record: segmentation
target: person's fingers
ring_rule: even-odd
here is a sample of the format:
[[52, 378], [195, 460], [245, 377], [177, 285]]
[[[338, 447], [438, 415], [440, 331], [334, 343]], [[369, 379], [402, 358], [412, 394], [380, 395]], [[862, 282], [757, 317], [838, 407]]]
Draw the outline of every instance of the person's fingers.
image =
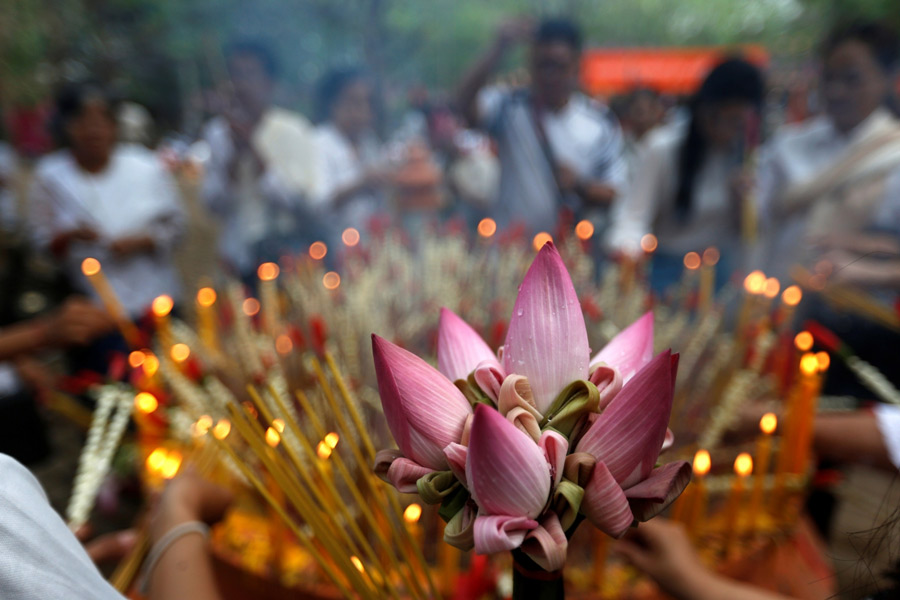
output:
[[74, 533], [75, 537], [81, 542], [83, 543], [93, 535], [93, 529], [90, 523], [85, 523], [78, 528]]
[[118, 560], [122, 558], [130, 552], [136, 546], [138, 534], [135, 530], [131, 529], [103, 535], [93, 540], [85, 545], [85, 549], [92, 561], [99, 564], [100, 563]]
[[622, 539], [612, 546], [613, 551], [620, 556], [626, 561], [642, 571], [648, 572], [653, 563], [652, 556], [646, 547], [642, 546], [627, 539]]

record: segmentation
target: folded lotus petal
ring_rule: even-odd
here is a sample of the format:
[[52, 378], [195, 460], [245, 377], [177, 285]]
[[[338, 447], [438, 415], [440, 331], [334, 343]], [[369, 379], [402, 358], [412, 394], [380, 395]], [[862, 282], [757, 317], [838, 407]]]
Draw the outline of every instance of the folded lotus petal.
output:
[[590, 478], [592, 472], [597, 461], [592, 455], [582, 452], [575, 452], [565, 457], [564, 470], [564, 477], [582, 487], [585, 487]]
[[390, 466], [396, 459], [404, 457], [402, 451], [395, 449], [384, 449], [377, 452], [375, 457], [375, 461], [373, 466], [373, 470], [376, 475], [385, 482], [390, 483], [387, 474]]
[[653, 312], [648, 312], [618, 334], [597, 354], [590, 361], [590, 367], [603, 363], [613, 366], [619, 369], [625, 382], [629, 381], [637, 372], [653, 358], [654, 328]]
[[558, 516], [553, 512], [548, 512], [545, 517], [541, 519], [539, 526], [527, 534], [521, 546], [521, 550], [543, 569], [550, 572], [562, 569], [566, 561], [568, 541], [562, 527]]
[[549, 241], [540, 251], [528, 271], [519, 290], [504, 345], [503, 364], [506, 375], [516, 373], [527, 377], [534, 395], [536, 408], [543, 414], [562, 389], [572, 381], [587, 378], [590, 353], [582, 310], [570, 277], [555, 247]]
[[563, 475], [568, 447], [568, 440], [558, 432], [547, 430], [542, 433], [539, 440], [539, 446], [544, 452], [547, 461], [550, 467], [550, 471], [552, 483], [552, 488], [556, 487]]
[[535, 407], [533, 394], [527, 378], [521, 375], [512, 374], [506, 377], [500, 389], [500, 393], [497, 403], [497, 408], [502, 415], [506, 415], [511, 410], [517, 406], [531, 413], [538, 422], [544, 418], [540, 411]]
[[451, 311], [441, 307], [438, 331], [437, 348], [438, 370], [452, 381], [466, 378], [481, 362], [492, 362], [499, 369], [500, 365], [494, 353], [477, 332], [462, 319]]
[[604, 410], [619, 391], [623, 388], [624, 381], [620, 372], [617, 368], [605, 364], [603, 365], [597, 365], [592, 368], [589, 381], [595, 385], [600, 393], [599, 410]]
[[485, 515], [479, 514], [474, 523], [474, 546], [476, 554], [491, 554], [503, 551], [507, 551], [520, 547], [528, 532], [539, 526], [538, 522], [532, 519], [520, 516], [516, 517], [504, 515]]
[[472, 420], [473, 420], [474, 414], [471, 414], [467, 416], [463, 426], [463, 432], [459, 443], [464, 446], [468, 446], [470, 437]]
[[602, 531], [615, 538], [621, 537], [633, 523], [634, 518], [627, 500], [623, 491], [604, 463], [598, 462], [592, 471], [591, 476], [584, 489], [584, 495], [581, 505], [581, 511], [592, 524]]
[[646, 521], [660, 513], [672, 503], [682, 492], [691, 480], [692, 470], [691, 464], [686, 461], [675, 461], [653, 470], [648, 478], [625, 491], [625, 495], [628, 500], [636, 521]]
[[662, 446], [660, 452], [660, 454], [664, 453], [673, 446], [674, 442], [674, 433], [671, 429], [667, 428]]
[[456, 443], [452, 443], [445, 447], [443, 451], [446, 457], [452, 472], [464, 487], [468, 487], [466, 483], [466, 466], [468, 447]]
[[492, 401], [497, 402], [499, 397], [501, 386], [505, 377], [502, 367], [498, 361], [495, 359], [491, 361], [483, 361], [476, 366], [473, 374], [476, 383], [480, 388]]
[[517, 427], [521, 431], [526, 434], [537, 444], [541, 436], [541, 431], [539, 423], [532, 413], [521, 407], [516, 407], [505, 414], [506, 419]]
[[413, 461], [404, 457], [400, 457], [393, 461], [387, 471], [387, 479], [400, 493], [417, 493], [417, 481], [424, 476], [434, 472], [434, 470], [420, 465]]
[[453, 546], [464, 551], [471, 550], [474, 546], [474, 525], [477, 513], [470, 504], [466, 504], [463, 508], [456, 513], [448, 522], [444, 530], [444, 541]]
[[460, 441], [466, 417], [472, 413], [472, 407], [461, 392], [445, 377], [417, 356], [373, 334], [373, 352], [379, 391], [388, 425], [400, 449], [405, 456], [422, 465], [437, 470], [447, 469], [446, 459], [442, 451], [448, 444]]
[[484, 405], [477, 405], [472, 423], [466, 472], [468, 486], [479, 506], [485, 514], [494, 515], [521, 516], [535, 518], [541, 513], [549, 498], [551, 482], [549, 466], [543, 452], [530, 437], [518, 429], [495, 410]]
[[591, 453], [599, 462], [603, 462], [621, 485], [638, 467], [640, 480], [649, 476], [661, 449], [670, 415], [673, 396], [670, 352], [665, 351], [650, 361], [621, 391], [578, 441], [575, 451]]

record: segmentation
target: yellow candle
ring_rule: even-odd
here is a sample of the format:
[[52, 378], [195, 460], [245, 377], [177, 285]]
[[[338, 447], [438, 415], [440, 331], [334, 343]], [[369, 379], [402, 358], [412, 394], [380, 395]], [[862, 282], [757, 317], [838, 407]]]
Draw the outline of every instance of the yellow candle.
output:
[[258, 269], [258, 276], [260, 280], [260, 297], [262, 305], [262, 322], [263, 330], [271, 335], [275, 335], [279, 329], [280, 315], [276, 280], [280, 272], [278, 265], [272, 262], [268, 262], [260, 265]]
[[137, 346], [139, 336], [136, 328], [127, 315], [112, 287], [102, 270], [100, 262], [96, 258], [87, 257], [82, 262], [81, 269], [100, 299], [106, 310], [115, 322], [126, 341], [133, 349]]
[[779, 317], [779, 331], [786, 331], [790, 325], [797, 306], [802, 298], [802, 292], [799, 286], [793, 285], [786, 288], [782, 293], [781, 298], [782, 302]]
[[594, 538], [593, 573], [593, 589], [597, 595], [602, 597], [602, 591], [603, 585], [606, 580], [606, 569], [609, 547], [609, 536], [597, 529], [593, 529]]
[[410, 503], [404, 511], [403, 516], [407, 528], [416, 545], [421, 549], [423, 545], [424, 540], [422, 527], [419, 523], [422, 513], [422, 506], [416, 503]]
[[441, 587], [445, 594], [448, 598], [455, 591], [461, 553], [458, 549], [443, 541], [445, 525], [441, 519], [440, 521], [441, 525], [440, 530], [440, 540], [438, 544], [438, 563], [440, 571]]
[[745, 297], [739, 315], [737, 328], [739, 336], [744, 337], [746, 334], [745, 330], [757, 303], [756, 296], [761, 294], [764, 288], [766, 279], [765, 274], [761, 271], [752, 271], [744, 280]]
[[738, 535], [740, 512], [746, 486], [744, 480], [752, 474], [753, 466], [753, 460], [749, 453], [740, 453], [735, 460], [734, 465], [735, 476], [727, 503], [725, 517], [725, 534], [724, 555], [727, 557], [731, 555]]
[[217, 328], [216, 326], [217, 318], [215, 306], [217, 295], [214, 289], [210, 287], [204, 287], [199, 290], [197, 294], [197, 305], [198, 327], [201, 340], [208, 349], [218, 352], [220, 351]]
[[705, 478], [711, 467], [711, 458], [708, 450], [702, 449], [695, 453], [693, 464], [694, 481], [691, 485], [694, 489], [687, 514], [686, 527], [695, 537], [699, 537], [705, 528], [705, 516], [707, 504], [707, 492], [705, 482]]
[[679, 293], [682, 295], [681, 300], [682, 305], [681, 310], [688, 311], [690, 307], [690, 300], [696, 279], [696, 273], [701, 266], [702, 260], [700, 256], [697, 252], [688, 252], [683, 259], [683, 263], [685, 267], [682, 278]]
[[708, 311], [711, 307], [714, 294], [715, 282], [715, 266], [718, 262], [720, 257], [719, 251], [714, 247], [710, 247], [703, 252], [702, 259], [702, 266], [700, 270], [700, 284], [698, 308], [702, 311]]
[[172, 345], [173, 341], [169, 316], [174, 305], [172, 298], [167, 295], [162, 295], [155, 298], [152, 303], [151, 308], [156, 325], [158, 338], [163, 351], [168, 352]]
[[800, 390], [797, 411], [797, 427], [792, 450], [792, 473], [804, 473], [808, 467], [811, 450], [812, 432], [817, 402], [822, 380], [821, 372], [827, 370], [831, 360], [825, 352], [817, 354], [809, 353], [804, 354], [800, 361], [800, 369], [801, 375], [799, 383]]
[[772, 441], [771, 437], [777, 426], [777, 416], [773, 413], [766, 413], [761, 419], [759, 424], [762, 434], [757, 441], [756, 456], [755, 460], [756, 466], [756, 474], [748, 514], [749, 529], [755, 530], [758, 526], [759, 513], [761, 509], [765, 492], [765, 482], [768, 472], [772, 448]]

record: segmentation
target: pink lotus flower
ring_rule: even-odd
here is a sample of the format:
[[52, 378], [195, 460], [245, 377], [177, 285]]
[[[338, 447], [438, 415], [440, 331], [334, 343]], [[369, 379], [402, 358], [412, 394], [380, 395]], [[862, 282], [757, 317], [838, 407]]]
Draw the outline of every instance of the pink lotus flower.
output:
[[601, 364], [605, 364], [616, 368], [622, 376], [625, 383], [629, 380], [645, 365], [653, 358], [654, 327], [653, 312], [647, 312], [640, 318], [622, 331], [616, 336], [597, 354], [589, 361], [592, 369]]

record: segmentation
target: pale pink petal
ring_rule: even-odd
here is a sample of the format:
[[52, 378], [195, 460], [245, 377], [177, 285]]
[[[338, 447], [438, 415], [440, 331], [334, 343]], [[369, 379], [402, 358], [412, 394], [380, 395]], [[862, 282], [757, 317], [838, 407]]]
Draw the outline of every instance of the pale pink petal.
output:
[[450, 443], [443, 451], [446, 457], [451, 470], [464, 487], [468, 487], [466, 481], [466, 467], [468, 448], [460, 444], [454, 443]]
[[502, 367], [496, 359], [492, 361], [483, 361], [477, 365], [474, 371], [475, 382], [480, 388], [492, 401], [496, 403], [499, 397], [501, 386], [505, 377]]
[[587, 483], [580, 510], [594, 526], [611, 536], [617, 538], [624, 534], [634, 521], [633, 515], [623, 491], [611, 474], [605, 464], [598, 462], [595, 466]]
[[521, 375], [514, 374], [506, 377], [501, 387], [499, 397], [497, 403], [497, 408], [502, 415], [506, 415], [511, 410], [516, 407], [526, 410], [534, 416], [537, 421], [543, 420], [543, 416], [535, 407], [533, 394], [527, 378]]
[[589, 361], [592, 367], [601, 363], [613, 366], [619, 369], [625, 382], [629, 381], [637, 372], [653, 358], [654, 328], [654, 321], [652, 312], [648, 312], [617, 335], [596, 355]]
[[667, 428], [664, 440], [661, 448], [660, 453], [661, 454], [665, 452], [673, 446], [675, 437], [671, 429]]
[[549, 498], [551, 481], [549, 466], [542, 451], [532, 439], [518, 429], [492, 408], [479, 404], [476, 408], [472, 424], [466, 468], [466, 478], [474, 498], [485, 514], [515, 516], [534, 518], [541, 513]]
[[476, 554], [491, 554], [510, 550], [520, 547], [528, 532], [538, 527], [538, 522], [530, 518], [501, 515], [478, 515], [474, 523], [474, 546]]
[[629, 502], [636, 521], [646, 521], [660, 513], [672, 503], [682, 492], [691, 480], [692, 470], [691, 464], [686, 461], [675, 461], [653, 470], [648, 478], [625, 491], [625, 495]]
[[437, 344], [437, 352], [438, 370], [452, 381], [461, 379], [465, 380], [472, 371], [483, 362], [494, 363], [499, 370], [500, 365], [494, 353], [474, 329], [453, 312], [445, 308], [441, 308]]
[[387, 471], [387, 479], [400, 493], [417, 493], [417, 488], [416, 482], [422, 477], [430, 473], [434, 472], [434, 470], [420, 465], [409, 459], [402, 457], [393, 461]]
[[564, 466], [564, 476], [571, 481], [582, 487], [585, 487], [590, 478], [597, 461], [592, 455], [581, 452], [576, 452], [566, 456]]
[[470, 437], [471, 429], [471, 425], [474, 415], [474, 413], [467, 416], [463, 428], [463, 432], [459, 443], [464, 446], [468, 446]]
[[390, 483], [390, 481], [387, 476], [387, 473], [390, 466], [396, 459], [404, 457], [402, 451], [395, 449], [384, 449], [377, 452], [375, 457], [375, 461], [373, 466], [373, 470], [376, 475], [385, 482]]
[[604, 410], [623, 386], [624, 380], [621, 374], [617, 368], [606, 365], [597, 365], [592, 368], [589, 379], [597, 388], [600, 394], [599, 406], [599, 410]]
[[539, 445], [544, 452], [545, 456], [550, 467], [550, 471], [552, 480], [552, 488], [554, 489], [561, 479], [563, 475], [568, 447], [568, 440], [559, 433], [548, 430], [541, 434]]
[[519, 290], [511, 318], [504, 347], [503, 364], [506, 374], [519, 374], [527, 377], [534, 395], [536, 408], [543, 414], [566, 385], [576, 380], [587, 378], [590, 353], [582, 310], [570, 277], [555, 247], [549, 241], [540, 251], [528, 271]]
[[466, 417], [472, 413], [470, 404], [459, 390], [445, 377], [417, 356], [373, 334], [373, 353], [379, 391], [388, 425], [400, 449], [407, 457], [424, 466], [437, 470], [445, 470], [447, 466], [442, 450], [450, 443], [460, 441]]
[[521, 548], [524, 553], [543, 569], [549, 572], [558, 571], [565, 566], [568, 542], [557, 515], [551, 511], [541, 520], [539, 526], [527, 534]]
[[600, 462], [604, 462], [616, 480], [621, 483], [639, 467], [639, 479], [646, 478], [652, 470], [660, 451], [671, 412], [673, 392], [672, 362], [670, 352], [666, 351], [653, 359], [628, 383], [584, 434], [576, 446], [576, 451], [592, 454]]
[[505, 413], [505, 418], [514, 425], [521, 431], [526, 434], [536, 443], [539, 441], [541, 434], [539, 423], [535, 418], [533, 414], [521, 407], [516, 407]]

